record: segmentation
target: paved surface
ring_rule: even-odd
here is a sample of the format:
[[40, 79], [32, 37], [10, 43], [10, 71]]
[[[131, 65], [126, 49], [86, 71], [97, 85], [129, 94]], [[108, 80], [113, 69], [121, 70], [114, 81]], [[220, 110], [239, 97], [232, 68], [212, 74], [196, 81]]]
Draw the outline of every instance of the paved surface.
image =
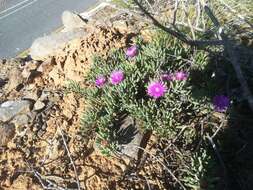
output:
[[61, 15], [64, 10], [68, 10], [76, 12], [82, 12], [97, 2], [97, 0], [0, 0], [0, 58], [8, 58], [16, 56], [19, 53], [30, 47], [32, 43], [36, 38], [47, 34], [59, 28], [62, 24], [61, 19]]

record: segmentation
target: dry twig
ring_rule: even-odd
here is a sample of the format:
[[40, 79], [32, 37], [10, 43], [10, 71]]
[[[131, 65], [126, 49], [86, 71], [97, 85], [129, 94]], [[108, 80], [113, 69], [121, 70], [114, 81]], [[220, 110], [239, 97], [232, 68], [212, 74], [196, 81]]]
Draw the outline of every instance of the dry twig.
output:
[[[211, 144], [214, 151], [222, 167], [224, 174], [225, 179], [227, 179], [224, 181], [227, 181], [228, 177], [227, 176], [227, 170], [224, 162], [218, 150], [217, 149], [217, 148], [212, 138], [208, 135], [207, 134], [207, 138], [210, 143]], [[227, 184], [226, 185], [227, 187]]]
[[244, 97], [247, 99], [251, 110], [253, 111], [253, 97], [251, 91], [250, 91], [246, 80], [243, 76], [243, 73], [241, 68], [240, 63], [238, 52], [235, 48], [233, 43], [230, 42], [228, 38], [224, 33], [222, 28], [218, 20], [214, 15], [210, 8], [209, 7], [205, 5], [204, 8], [207, 15], [209, 16], [213, 23], [218, 29], [218, 35], [221, 40], [222, 40], [224, 47], [227, 52], [229, 56], [229, 59], [236, 73], [237, 78], [243, 90]]
[[[187, 190], [186, 189], [184, 186], [177, 178], [169, 168], [164, 164], [162, 160], [161, 160], [157, 157], [145, 149], [139, 146], [135, 145], [131, 145], [131, 147], [133, 147], [139, 149], [148, 154], [155, 160], [163, 166], [166, 170], [172, 177], [180, 186], [183, 190]], [[126, 147], [130, 145], [121, 145], [122, 147]], [[121, 154], [123, 153], [119, 153], [117, 154]]]
[[163, 25], [150, 14], [138, 1], [139, 0], [134, 0], [134, 1], [143, 13], [149, 18], [150, 18], [154, 25], [166, 32], [175, 37], [181, 41], [191, 46], [201, 47], [204, 48], [202, 47], [217, 45], [215, 46], [222, 45], [223, 45], [223, 41], [221, 40], [192, 40], [188, 38], [181, 32], [177, 30], [176, 31]]
[[76, 167], [72, 158], [66, 142], [63, 132], [60, 126], [58, 124], [58, 127], [60, 131], [61, 135], [64, 145], [64, 146], [66, 150], [71, 163], [73, 167], [76, 179], [77, 187], [78, 185], [78, 190], [81, 190], [80, 185], [80, 183], [76, 168]]
[[[27, 173], [33, 173], [36, 178], [37, 178], [41, 185], [43, 189], [48, 190], [69, 190], [71, 189], [66, 189], [58, 185], [50, 180], [47, 179], [42, 175], [27, 162], [26, 163], [28, 167], [29, 167], [30, 171], [24, 171]], [[47, 184], [44, 183], [46, 182]]]

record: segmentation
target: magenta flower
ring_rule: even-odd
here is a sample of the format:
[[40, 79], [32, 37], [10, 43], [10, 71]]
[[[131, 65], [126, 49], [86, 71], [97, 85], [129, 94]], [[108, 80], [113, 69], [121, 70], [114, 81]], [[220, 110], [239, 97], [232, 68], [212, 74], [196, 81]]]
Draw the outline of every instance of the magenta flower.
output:
[[171, 81], [175, 80], [175, 78], [173, 74], [168, 74], [166, 73], [161, 75], [161, 79], [164, 81]]
[[222, 95], [218, 95], [213, 98], [213, 103], [215, 110], [215, 111], [222, 112], [226, 111], [229, 106], [230, 102], [229, 98], [226, 96]]
[[188, 75], [186, 72], [180, 71], [178, 72], [176, 72], [174, 76], [175, 78], [175, 80], [182, 81], [187, 79]]
[[138, 53], [138, 47], [136, 45], [132, 45], [134, 46], [129, 47], [126, 52], [127, 57], [131, 57], [129, 58], [135, 57]]
[[95, 83], [97, 87], [101, 87], [105, 85], [106, 81], [106, 77], [102, 75], [100, 77], [99, 75], [96, 79]]
[[148, 95], [156, 99], [160, 97], [164, 96], [167, 90], [166, 86], [161, 82], [157, 81], [153, 82], [151, 82], [148, 86], [147, 91]]
[[124, 79], [124, 75], [123, 71], [119, 70], [117, 71], [113, 71], [110, 76], [110, 80], [112, 84], [116, 85], [123, 81]]

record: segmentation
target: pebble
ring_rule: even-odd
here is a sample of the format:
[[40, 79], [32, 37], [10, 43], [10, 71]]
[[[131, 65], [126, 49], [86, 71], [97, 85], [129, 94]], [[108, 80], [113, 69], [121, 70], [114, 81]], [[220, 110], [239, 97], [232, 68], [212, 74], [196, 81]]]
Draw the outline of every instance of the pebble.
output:
[[43, 101], [37, 100], [35, 104], [34, 103], [34, 108], [32, 108], [36, 111], [38, 111], [42, 109], [46, 106], [45, 103], [41, 102]]
[[24, 113], [24, 114], [29, 112], [30, 110], [30, 102], [26, 100], [19, 100], [17, 101], [8, 101], [1, 104], [0, 109], [0, 121], [5, 122], [9, 121], [10, 120], [15, 117], [15, 116], [19, 114]]

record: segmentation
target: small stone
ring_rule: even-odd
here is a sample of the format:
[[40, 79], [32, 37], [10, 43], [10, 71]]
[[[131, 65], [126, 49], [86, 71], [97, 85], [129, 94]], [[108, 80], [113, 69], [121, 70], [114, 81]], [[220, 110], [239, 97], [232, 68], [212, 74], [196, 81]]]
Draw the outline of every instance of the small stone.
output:
[[16, 101], [8, 101], [1, 104], [0, 109], [0, 121], [5, 122], [9, 121], [10, 120], [17, 115], [23, 113], [28, 113], [30, 110], [30, 102], [26, 100], [20, 100]]
[[33, 61], [26, 62], [25, 66], [23, 68], [22, 74], [21, 74], [23, 78], [28, 79], [33, 73], [34, 75], [34, 71], [36, 71], [36, 70], [40, 64], [38, 61], [37, 61], [31, 60]]
[[37, 133], [38, 136], [41, 137], [45, 134], [45, 131], [41, 130], [40, 129]]
[[43, 102], [39, 100], [35, 102], [37, 103], [34, 104], [34, 108], [32, 108], [36, 111], [43, 109], [45, 107], [45, 103], [43, 103]]
[[43, 90], [41, 95], [39, 99], [40, 99], [40, 101], [48, 100], [48, 98], [51, 94], [50, 91], [44, 90]]
[[[116, 122], [119, 124], [114, 126], [115, 127], [115, 131], [114, 132], [116, 137], [115, 141], [119, 142], [118, 143], [119, 151], [121, 154], [124, 161], [127, 165], [134, 159], [137, 160], [141, 155], [141, 150], [139, 147], [145, 148], [147, 141], [146, 136], [138, 129], [138, 125], [134, 119], [132, 117], [128, 116], [124, 116]], [[100, 151], [101, 151], [101, 147], [106, 146], [107, 142], [108, 141], [106, 141], [99, 144], [95, 142], [93, 146], [95, 150]]]
[[120, 152], [132, 159], [138, 159], [139, 154], [140, 150], [141, 149], [137, 148], [142, 146], [141, 144], [143, 140], [144, 136], [138, 129], [138, 126], [136, 125], [136, 121], [132, 118], [128, 116], [121, 120], [120, 123], [120, 128], [118, 132], [117, 130], [117, 134], [119, 145], [121, 148]]
[[47, 60], [42, 63], [37, 69], [37, 71], [41, 72], [42, 73], [47, 73], [51, 71], [52, 70], [55, 63], [55, 59], [53, 57], [51, 60]]
[[10, 92], [11, 91], [21, 84], [22, 84], [23, 80], [21, 73], [21, 71], [17, 68], [13, 68], [10, 72], [8, 78], [9, 78], [8, 82], [6, 86], [7, 92]]
[[60, 142], [56, 139], [54, 139], [54, 140], [50, 142], [50, 146], [47, 146], [45, 151], [46, 153], [46, 155], [48, 155], [50, 160], [54, 160], [54, 159], [58, 158], [59, 154], [60, 156], [60, 151], [58, 147], [60, 146]]
[[26, 85], [26, 90], [32, 90], [36, 88], [36, 85], [33, 83]]
[[15, 101], [10, 101], [12, 100], [8, 101], [7, 101], [1, 104], [0, 107], [5, 108], [12, 106], [14, 103], [15, 105]]
[[122, 20], [118, 20], [113, 22], [113, 27], [117, 28], [120, 32], [124, 32], [128, 30], [128, 25], [126, 21]]
[[25, 152], [27, 159], [31, 153], [31, 150], [29, 149], [25, 149]]
[[12, 140], [15, 135], [15, 126], [12, 124], [0, 124], [0, 147], [5, 146], [9, 143], [8, 142]]
[[25, 67], [24, 65], [24, 69], [28, 70], [29, 71], [34, 70], [39, 66], [39, 62], [37, 61], [31, 60], [33, 61], [26, 62]]
[[80, 16], [76, 14], [69, 11], [64, 11], [62, 15], [62, 21], [64, 26], [66, 30], [71, 30], [71, 29], [84, 27], [86, 25], [86, 21]]

